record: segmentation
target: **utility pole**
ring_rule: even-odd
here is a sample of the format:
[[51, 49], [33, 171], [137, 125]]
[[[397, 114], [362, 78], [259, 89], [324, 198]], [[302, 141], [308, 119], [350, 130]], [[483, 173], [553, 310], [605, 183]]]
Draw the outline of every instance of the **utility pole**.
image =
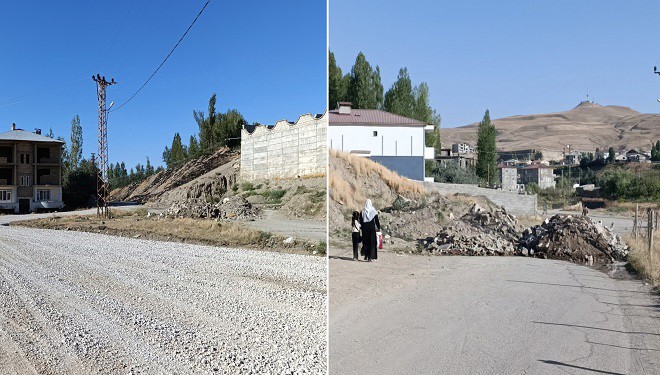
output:
[[106, 92], [106, 87], [115, 84], [114, 78], [109, 82], [103, 77], [98, 74], [91, 78], [96, 82], [97, 88], [98, 110], [98, 146], [97, 165], [98, 169], [97, 178], [97, 215], [102, 218], [109, 218], [108, 199], [109, 188], [108, 179], [108, 160], [107, 123]]

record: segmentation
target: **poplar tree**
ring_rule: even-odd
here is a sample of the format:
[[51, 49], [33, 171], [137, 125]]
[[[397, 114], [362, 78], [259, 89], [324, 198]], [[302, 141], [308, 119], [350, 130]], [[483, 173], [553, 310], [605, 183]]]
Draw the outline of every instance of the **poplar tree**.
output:
[[348, 75], [344, 76], [340, 67], [337, 66], [334, 54], [333, 52], [329, 52], [329, 69], [328, 74], [329, 98], [328, 109], [335, 109], [338, 102], [349, 100], [347, 90], [348, 92], [348, 85], [350, 78]]
[[378, 109], [382, 108], [383, 100], [383, 89], [381, 81], [379, 68], [373, 69], [366, 59], [364, 54], [360, 52], [357, 57], [355, 63], [352, 68], [350, 76], [350, 82], [348, 90], [348, 96], [353, 105], [353, 108], [370, 109]]
[[82, 159], [83, 140], [82, 133], [82, 127], [80, 123], [80, 119], [77, 114], [71, 121], [71, 130], [69, 152], [69, 166], [70, 170], [77, 169]]
[[[407, 68], [401, 68], [397, 79], [390, 89], [386, 92], [384, 100], [384, 107], [385, 111], [393, 113], [410, 118], [414, 118], [416, 110], [416, 105], [411, 80]], [[423, 121], [421, 118], [417, 120]]]
[[477, 156], [476, 173], [481, 178], [489, 185], [494, 185], [498, 179], [497, 172], [496, 137], [495, 127], [492, 125], [490, 117], [489, 110], [486, 110], [485, 114], [478, 127], [477, 144]]

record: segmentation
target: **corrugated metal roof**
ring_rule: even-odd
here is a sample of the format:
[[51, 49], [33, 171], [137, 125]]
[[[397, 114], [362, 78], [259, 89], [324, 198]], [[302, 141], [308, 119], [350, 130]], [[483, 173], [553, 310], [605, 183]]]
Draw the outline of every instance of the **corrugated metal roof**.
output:
[[420, 126], [425, 126], [429, 124], [410, 118], [380, 110], [370, 109], [351, 109], [351, 114], [340, 114], [338, 110], [329, 111], [330, 115], [329, 120], [329, 125], [346, 124], [359, 124], [382, 125], [397, 125]]
[[21, 141], [38, 142], [61, 143], [63, 144], [64, 142], [56, 139], [19, 129], [6, 132], [0, 134], [0, 141]]

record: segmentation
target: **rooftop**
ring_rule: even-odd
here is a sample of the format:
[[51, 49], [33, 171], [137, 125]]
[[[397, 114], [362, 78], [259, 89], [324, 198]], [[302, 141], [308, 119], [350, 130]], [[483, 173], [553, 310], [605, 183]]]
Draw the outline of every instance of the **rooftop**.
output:
[[[329, 121], [329, 125], [348, 124], [358, 124], [381, 125], [396, 125], [419, 126], [427, 126], [428, 124], [414, 119], [375, 109], [354, 109], [350, 108], [347, 113], [338, 109], [329, 111], [330, 116]], [[351, 103], [339, 102], [340, 106], [342, 106]]]
[[57, 143], [64, 144], [65, 142], [49, 137], [20, 129], [15, 129], [0, 134], [0, 141], [17, 141], [40, 142]]

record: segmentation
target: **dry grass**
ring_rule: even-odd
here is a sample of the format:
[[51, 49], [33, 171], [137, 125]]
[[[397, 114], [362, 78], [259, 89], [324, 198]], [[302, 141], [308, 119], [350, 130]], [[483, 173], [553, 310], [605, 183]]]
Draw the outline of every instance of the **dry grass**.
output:
[[[426, 193], [426, 189], [422, 184], [403, 177], [381, 165], [367, 158], [358, 156], [352, 154], [330, 149], [330, 156], [343, 160], [353, 168], [355, 173], [355, 177], [358, 181], [362, 180], [366, 180], [369, 176], [373, 176], [383, 181], [387, 187], [397, 194], [412, 198], [421, 196]], [[337, 202], [342, 202], [349, 207], [360, 207], [360, 205], [366, 198], [364, 194], [353, 185], [331, 171], [329, 178], [330, 190], [330, 195], [331, 199]]]
[[23, 221], [12, 224], [29, 227], [62, 230], [70, 230], [114, 235], [126, 237], [219, 246], [230, 246], [250, 248], [261, 250], [271, 250], [295, 253], [308, 253], [314, 250], [318, 250], [316, 245], [295, 240], [292, 244], [284, 244], [285, 237], [258, 230], [239, 223], [183, 218], [173, 218], [146, 217], [146, 209], [126, 212], [118, 212], [112, 219], [102, 220], [94, 216], [76, 216], [58, 217]]
[[639, 236], [636, 242], [633, 235], [627, 235], [625, 238], [626, 243], [630, 246], [630, 252], [628, 256], [629, 265], [653, 285], [657, 288], [660, 288], [660, 232], [656, 231], [654, 234], [654, 242], [653, 251], [649, 254], [648, 245], [648, 241], [646, 236]]

